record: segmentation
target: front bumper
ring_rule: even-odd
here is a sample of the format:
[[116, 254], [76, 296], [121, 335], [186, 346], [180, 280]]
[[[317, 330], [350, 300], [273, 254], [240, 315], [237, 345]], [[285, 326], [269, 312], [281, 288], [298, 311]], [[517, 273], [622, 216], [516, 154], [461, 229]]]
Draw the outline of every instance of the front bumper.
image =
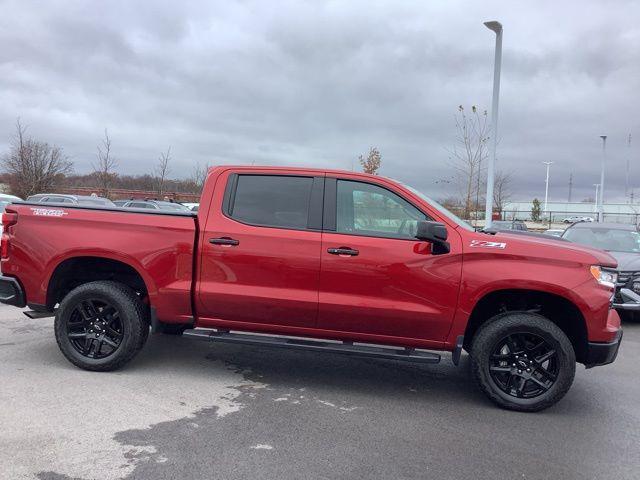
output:
[[637, 294], [632, 290], [628, 288], [621, 288], [618, 295], [621, 300], [622, 301], [614, 302], [612, 306], [617, 310], [636, 311], [640, 311], [640, 295]]
[[24, 292], [18, 281], [14, 278], [0, 275], [0, 302], [19, 307], [26, 307], [26, 302]]
[[617, 356], [623, 334], [622, 328], [617, 333], [614, 341], [609, 343], [591, 342], [587, 343], [587, 355], [586, 360], [584, 363], [586, 368], [591, 368], [597, 366], [605, 365], [614, 362]]

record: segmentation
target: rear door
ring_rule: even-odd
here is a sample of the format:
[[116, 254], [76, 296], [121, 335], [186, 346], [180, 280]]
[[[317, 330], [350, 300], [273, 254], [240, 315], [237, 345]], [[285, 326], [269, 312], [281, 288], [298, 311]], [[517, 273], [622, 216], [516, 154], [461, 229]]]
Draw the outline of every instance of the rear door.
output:
[[393, 191], [392, 186], [345, 179], [327, 177], [325, 196], [325, 229], [323, 233], [318, 327], [323, 329], [358, 333], [377, 336], [415, 338], [433, 342], [434, 347], [444, 341], [452, 323], [460, 283], [462, 263], [460, 238], [453, 228], [448, 228], [452, 252], [442, 255], [432, 255], [431, 244], [415, 239], [417, 221], [433, 219], [403, 197], [401, 192]]
[[314, 328], [317, 318], [322, 216], [322, 203], [324, 176], [309, 174], [286, 175], [270, 173], [246, 173], [227, 171], [217, 179], [212, 204], [206, 218], [202, 239], [198, 307], [199, 322], [203, 325], [232, 325], [242, 322], [249, 327], [263, 324]]

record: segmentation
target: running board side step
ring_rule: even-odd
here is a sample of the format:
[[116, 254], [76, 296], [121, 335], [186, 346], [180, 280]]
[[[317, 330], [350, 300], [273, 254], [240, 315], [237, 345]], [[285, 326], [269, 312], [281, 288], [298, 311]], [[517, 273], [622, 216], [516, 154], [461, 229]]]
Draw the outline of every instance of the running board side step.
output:
[[50, 317], [54, 317], [56, 315], [56, 311], [40, 311], [28, 310], [23, 312], [24, 315], [31, 319], [38, 319]]
[[350, 342], [330, 341], [291, 337], [238, 333], [234, 333], [224, 330], [202, 329], [186, 329], [182, 336], [192, 338], [226, 343], [285, 348], [351, 355], [355, 356], [397, 360], [421, 363], [439, 363], [442, 358], [439, 354], [408, 348], [387, 347], [356, 344]]

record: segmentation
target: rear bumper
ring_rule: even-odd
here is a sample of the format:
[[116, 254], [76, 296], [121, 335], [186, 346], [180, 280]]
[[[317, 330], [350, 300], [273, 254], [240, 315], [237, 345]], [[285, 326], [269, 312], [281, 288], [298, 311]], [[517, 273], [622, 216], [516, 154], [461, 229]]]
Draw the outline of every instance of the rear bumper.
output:
[[605, 365], [614, 362], [617, 356], [623, 333], [622, 329], [620, 329], [617, 334], [613, 342], [606, 343], [594, 342], [589, 342], [587, 346], [587, 357], [584, 363], [586, 368], [591, 368], [597, 366]]
[[14, 278], [0, 275], [0, 302], [19, 307], [26, 307], [26, 302], [24, 292], [18, 281]]

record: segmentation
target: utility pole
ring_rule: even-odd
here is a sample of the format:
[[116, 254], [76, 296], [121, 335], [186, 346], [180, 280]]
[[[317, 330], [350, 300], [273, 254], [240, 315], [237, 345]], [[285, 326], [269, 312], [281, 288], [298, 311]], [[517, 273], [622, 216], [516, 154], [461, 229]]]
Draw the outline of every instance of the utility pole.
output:
[[548, 195], [549, 177], [549, 173], [550, 165], [554, 164], [552, 163], [554, 162], [544, 162], [542, 163], [546, 165], [546, 174], [545, 189], [545, 193], [544, 208], [543, 210], [546, 214], [547, 210]]
[[569, 182], [569, 187], [568, 200], [569, 204], [571, 202], [572, 194], [572, 184], [573, 186], [572, 177], [572, 173], [570, 173]]
[[602, 140], [602, 155], [601, 166], [600, 189], [600, 196], [598, 204], [599, 205], [598, 214], [598, 221], [603, 223], [604, 219], [604, 200], [605, 174], [606, 152], [606, 143], [607, 135], [601, 135], [600, 137]]
[[626, 166], [626, 172], [625, 193], [625, 199], [627, 198], [629, 187], [629, 178], [630, 168], [631, 146], [631, 134], [629, 134], [628, 137], [628, 152]]
[[491, 228], [492, 220], [493, 203], [494, 175], [498, 129], [498, 115], [502, 50], [502, 44], [503, 28], [500, 22], [493, 21], [483, 23], [486, 27], [494, 32], [496, 36], [495, 41], [494, 71], [491, 119], [491, 127], [490, 152], [487, 170], [487, 184], [485, 214], [485, 229]]

